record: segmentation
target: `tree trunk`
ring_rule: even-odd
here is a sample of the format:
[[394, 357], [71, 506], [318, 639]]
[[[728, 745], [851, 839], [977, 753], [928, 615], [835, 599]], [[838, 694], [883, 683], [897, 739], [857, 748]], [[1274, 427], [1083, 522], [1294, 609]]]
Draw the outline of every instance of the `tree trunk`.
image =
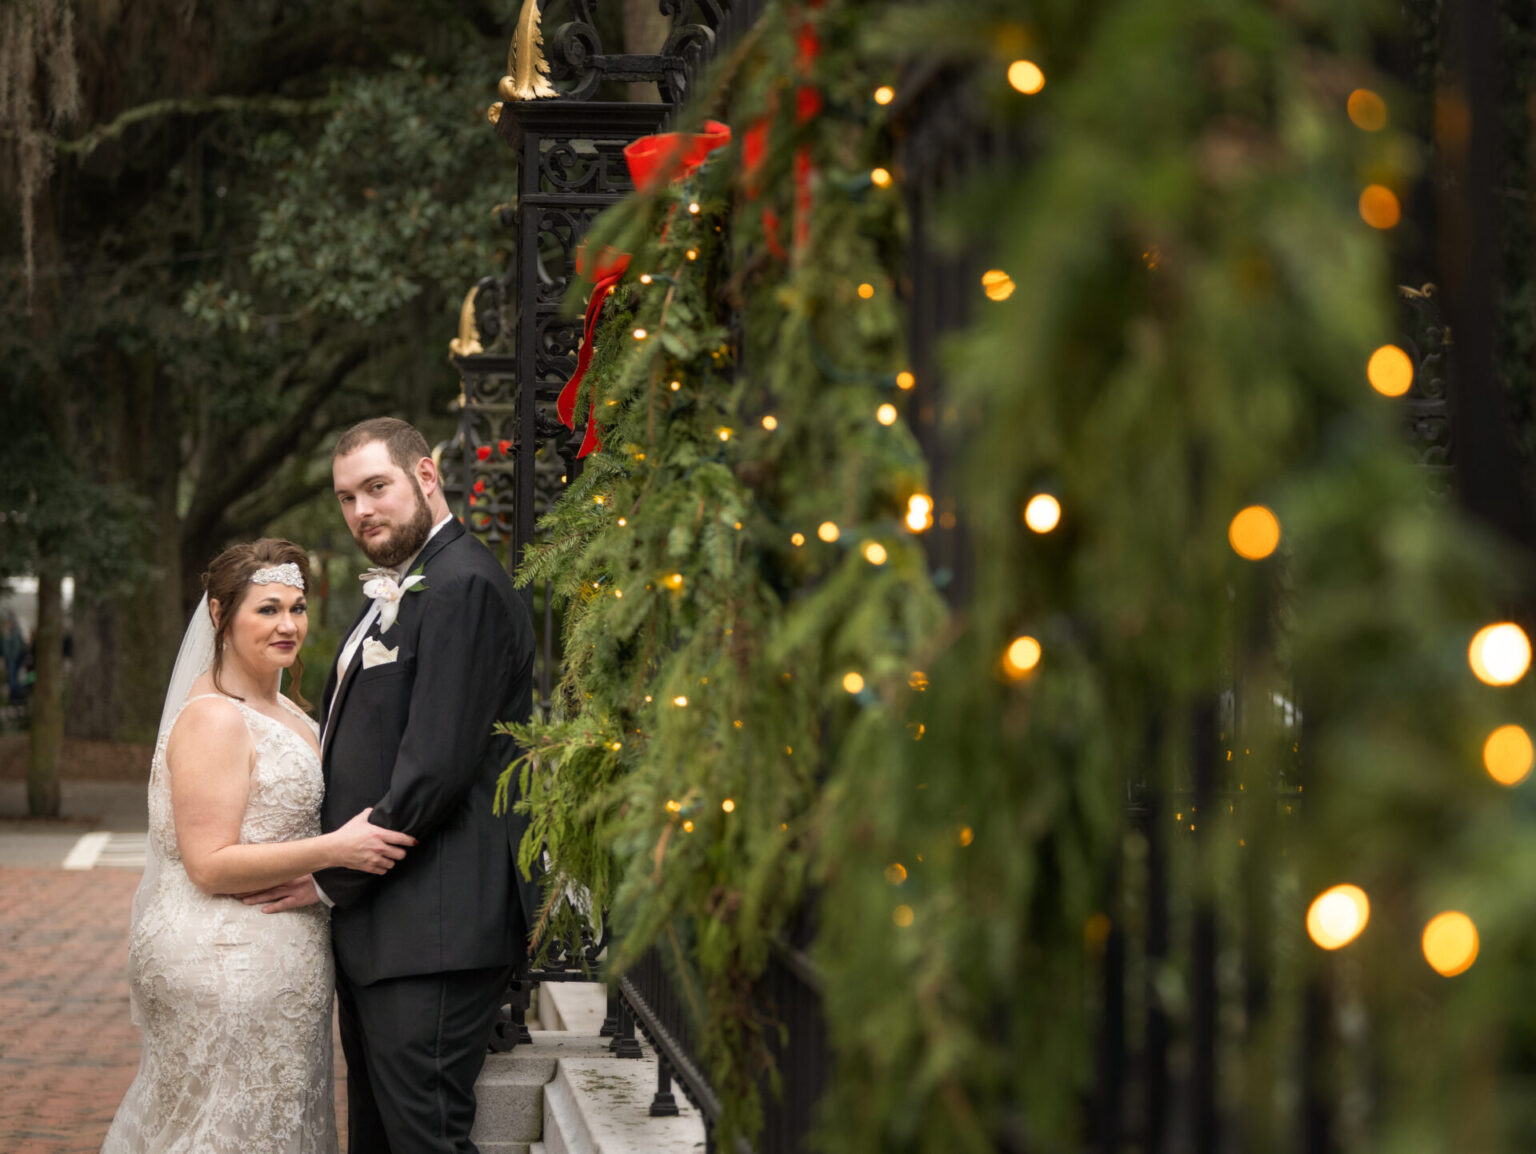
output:
[[[623, 11], [624, 39], [624, 52], [632, 54], [655, 54], [661, 51], [670, 28], [669, 19], [661, 13], [657, 0], [624, 0]], [[660, 99], [657, 87], [653, 82], [627, 84], [630, 102], [655, 103]]]
[[60, 812], [60, 782], [59, 767], [64, 731], [63, 679], [62, 674], [64, 629], [62, 595], [62, 574], [51, 561], [45, 560], [38, 566], [37, 616], [33, 642], [35, 658], [35, 679], [31, 701], [30, 744], [26, 783], [29, 814], [36, 816], [57, 817]]
[[187, 618], [182, 606], [182, 571], [180, 522], [176, 507], [179, 431], [171, 388], [152, 350], [118, 358], [117, 387], [99, 390], [101, 411], [91, 425], [105, 437], [84, 456], [98, 464], [100, 481], [123, 483], [150, 502], [141, 555], [154, 575], [130, 591], [107, 597], [89, 587], [77, 586], [69, 736], [111, 740], [154, 741], [163, 702], [163, 693]]

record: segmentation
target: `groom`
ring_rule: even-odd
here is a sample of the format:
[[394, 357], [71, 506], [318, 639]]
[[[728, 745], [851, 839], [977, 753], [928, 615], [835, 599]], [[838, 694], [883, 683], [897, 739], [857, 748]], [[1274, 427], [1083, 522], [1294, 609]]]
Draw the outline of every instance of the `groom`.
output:
[[355, 426], [340, 439], [333, 454], [333, 483], [348, 529], [374, 565], [395, 571], [364, 586], [372, 599], [343, 646], [322, 697], [322, 760], [326, 785], [321, 827], [328, 832], [368, 805], [373, 823], [413, 834], [421, 843], [383, 877], [342, 869], [323, 870], [313, 880], [331, 906], [341, 1035], [348, 1068], [350, 1154], [471, 1154], [476, 1082], [511, 968], [527, 952], [529, 912], [538, 909], [538, 885], [523, 879], [514, 862], [525, 819], [494, 816], [493, 793], [498, 775], [516, 755], [511, 739], [491, 734], [495, 721], [524, 721], [530, 717], [534, 646], [531, 618], [504, 570], [450, 513], [426, 440], [404, 421], [381, 417]]

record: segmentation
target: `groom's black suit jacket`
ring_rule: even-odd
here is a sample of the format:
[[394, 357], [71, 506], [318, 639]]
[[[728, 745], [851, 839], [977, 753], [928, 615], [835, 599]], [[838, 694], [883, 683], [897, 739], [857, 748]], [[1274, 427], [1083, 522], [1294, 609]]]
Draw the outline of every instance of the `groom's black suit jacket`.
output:
[[[529, 610], [490, 551], [452, 520], [430, 538], [411, 570], [422, 569], [426, 588], [404, 592], [395, 624], [382, 636], [377, 619], [366, 634], [398, 652], [394, 661], [364, 670], [360, 648], [339, 686], [334, 666], [324, 692], [322, 761], [326, 784], [321, 827], [330, 832], [370, 805], [373, 823], [413, 834], [420, 842], [383, 877], [340, 868], [321, 871], [315, 878], [333, 903], [332, 936], [338, 963], [351, 982], [363, 986], [382, 979], [510, 964], [527, 949], [520, 928], [531, 924], [540, 890], [516, 869], [515, 856], [527, 819], [492, 812], [496, 779], [518, 753], [512, 738], [492, 735], [495, 721], [524, 721], [530, 717], [534, 642]], [[513, 916], [519, 901], [525, 916]]]

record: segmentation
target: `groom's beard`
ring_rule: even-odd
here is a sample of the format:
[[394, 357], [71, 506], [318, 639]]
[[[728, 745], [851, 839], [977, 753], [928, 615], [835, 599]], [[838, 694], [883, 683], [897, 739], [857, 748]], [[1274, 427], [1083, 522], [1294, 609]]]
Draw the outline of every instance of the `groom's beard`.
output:
[[[430, 536], [433, 522], [431, 512], [418, 483], [411, 479], [415, 488], [416, 504], [412, 519], [400, 527], [377, 518], [359, 524], [353, 537], [364, 553], [374, 564], [382, 567], [395, 568], [419, 552]], [[369, 541], [359, 534], [382, 523], [390, 528], [381, 540]]]

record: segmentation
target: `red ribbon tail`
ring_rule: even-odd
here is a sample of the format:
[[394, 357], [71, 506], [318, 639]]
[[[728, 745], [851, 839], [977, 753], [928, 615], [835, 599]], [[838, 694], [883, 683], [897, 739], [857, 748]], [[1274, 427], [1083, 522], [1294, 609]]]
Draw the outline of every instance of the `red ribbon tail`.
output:
[[590, 408], [584, 437], [577, 455], [578, 460], [595, 451], [599, 451], [603, 448], [598, 430], [596, 411], [597, 407], [595, 397]]
[[557, 414], [568, 429], [574, 430], [574, 413], [582, 382], [593, 356], [593, 337], [605, 303], [611, 289], [618, 284], [623, 274], [619, 272], [603, 278], [596, 282], [587, 307], [582, 345], [578, 353], [577, 367], [557, 398]]

